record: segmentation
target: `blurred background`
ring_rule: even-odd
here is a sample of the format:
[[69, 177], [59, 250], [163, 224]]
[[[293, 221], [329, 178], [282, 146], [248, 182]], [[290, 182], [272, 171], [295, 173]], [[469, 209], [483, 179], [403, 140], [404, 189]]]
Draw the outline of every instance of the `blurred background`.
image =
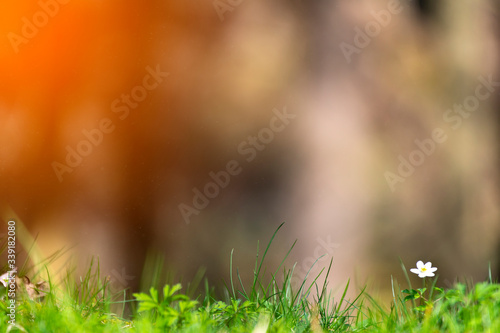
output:
[[[498, 0], [377, 1], [257, 1], [235, 0], [197, 1], [41, 1], [4, 1], [0, 6], [0, 179], [0, 216], [4, 223], [13, 218], [25, 224], [45, 255], [71, 246], [70, 256], [83, 268], [92, 256], [99, 256], [102, 270], [121, 286], [138, 289], [145, 260], [152, 252], [165, 256], [165, 267], [189, 281], [201, 266], [213, 285], [229, 277], [229, 253], [235, 248], [234, 260], [244, 278], [251, 278], [258, 240], [262, 250], [277, 227], [286, 221], [272, 245], [268, 265], [271, 272], [298, 238], [287, 267], [297, 262], [297, 276], [301, 279], [317, 257], [321, 268], [334, 258], [331, 286], [342, 287], [349, 277], [362, 286], [367, 282], [381, 290], [390, 288], [390, 276], [402, 277], [399, 258], [410, 268], [419, 260], [432, 261], [445, 285], [460, 277], [487, 278], [489, 262], [498, 277], [500, 245], [499, 120], [500, 97], [498, 83], [480, 88], [484, 97], [473, 112], [447, 111], [469, 100], [483, 81], [500, 81]], [[439, 127], [448, 139], [434, 148], [407, 178], [397, 173], [402, 159], [406, 159]], [[229, 176], [229, 184], [204, 198], [196, 197], [230, 161], [238, 162], [239, 174]], [[387, 171], [400, 176], [395, 183], [387, 180]], [[281, 114], [280, 131], [276, 131], [276, 114]]]

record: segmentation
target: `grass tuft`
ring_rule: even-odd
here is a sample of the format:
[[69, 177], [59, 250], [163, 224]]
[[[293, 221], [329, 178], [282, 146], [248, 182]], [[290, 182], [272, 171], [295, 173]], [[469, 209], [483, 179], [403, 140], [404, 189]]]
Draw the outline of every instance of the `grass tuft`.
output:
[[[0, 284], [0, 311], [5, 319], [0, 322], [0, 330], [7, 332], [254, 332], [313, 332], [495, 332], [500, 331], [500, 285], [493, 281], [490, 267], [488, 281], [476, 283], [459, 283], [447, 290], [436, 287], [437, 278], [424, 282], [422, 288], [413, 289], [405, 265], [401, 262], [408, 289], [403, 289], [396, 280], [391, 277], [392, 301], [388, 306], [377, 301], [362, 289], [353, 300], [346, 299], [350, 281], [346, 285], [340, 298], [336, 298], [328, 286], [329, 277], [332, 272], [333, 260], [315, 276], [308, 280], [312, 267], [308, 271], [305, 278], [296, 286], [292, 282], [295, 265], [289, 270], [283, 265], [297, 242], [294, 242], [277, 268], [268, 274], [263, 263], [278, 232], [283, 227], [282, 223], [273, 234], [260, 258], [258, 243], [252, 280], [249, 286], [244, 285], [238, 267], [234, 273], [233, 249], [230, 254], [230, 272], [229, 285], [225, 284], [225, 296], [222, 300], [215, 296], [214, 290], [203, 277], [204, 271], [200, 270], [185, 290], [180, 283], [161, 283], [165, 280], [161, 257], [151, 258], [144, 272], [142, 282], [147, 292], [136, 293], [130, 296], [126, 290], [112, 291], [107, 277], [102, 276], [99, 261], [92, 259], [84, 276], [76, 276], [75, 269], [68, 269], [65, 278], [58, 282], [52, 280], [48, 267], [62, 252], [56, 253], [47, 259], [36, 264], [25, 262], [19, 271], [21, 277], [30, 275], [34, 287], [44, 277], [47, 281], [48, 288], [44, 289], [43, 297], [28, 297], [19, 293], [16, 299], [16, 325], [7, 324], [10, 300], [7, 296], [7, 290]], [[204, 290], [203, 294], [198, 292], [201, 286]], [[7, 249], [2, 243], [0, 249]]]

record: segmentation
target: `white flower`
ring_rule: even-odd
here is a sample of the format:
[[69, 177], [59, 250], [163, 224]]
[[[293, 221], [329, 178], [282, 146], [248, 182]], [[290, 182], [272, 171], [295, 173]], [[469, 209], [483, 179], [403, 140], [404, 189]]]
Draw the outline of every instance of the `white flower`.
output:
[[434, 272], [438, 269], [436, 267], [432, 267], [432, 263], [428, 262], [424, 265], [423, 261], [418, 261], [416, 264], [417, 268], [414, 268], [410, 269], [411, 272], [417, 274], [421, 278], [427, 277], [431, 277], [435, 276]]
[[7, 288], [9, 284], [9, 277], [13, 275], [10, 273], [16, 273], [17, 271], [17, 267], [13, 269], [15, 270], [9, 271], [0, 276], [0, 282]]
[[4, 274], [0, 276], [0, 281], [4, 286], [5, 287], [7, 288], [8, 283], [9, 279], [8, 274], [10, 273], [8, 272], [4, 273]]

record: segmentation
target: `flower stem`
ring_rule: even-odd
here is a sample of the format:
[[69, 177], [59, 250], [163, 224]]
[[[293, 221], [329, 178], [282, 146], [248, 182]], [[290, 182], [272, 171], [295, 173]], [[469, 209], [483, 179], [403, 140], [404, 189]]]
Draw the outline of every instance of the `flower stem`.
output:
[[423, 291], [421, 295], [420, 301], [420, 305], [422, 306], [425, 299], [424, 300], [424, 295], [425, 291], [424, 290], [426, 286], [426, 277], [424, 277], [423, 280], [423, 285], [422, 289]]

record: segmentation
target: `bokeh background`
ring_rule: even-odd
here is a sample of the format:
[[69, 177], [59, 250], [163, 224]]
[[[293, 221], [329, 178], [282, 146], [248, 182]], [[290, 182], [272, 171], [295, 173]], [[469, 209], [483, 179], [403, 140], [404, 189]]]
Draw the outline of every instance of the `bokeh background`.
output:
[[[0, 9], [0, 212], [3, 223], [14, 218], [25, 224], [44, 254], [71, 247], [70, 255], [83, 268], [91, 256], [99, 256], [102, 270], [116, 280], [116, 272], [127, 272], [126, 288], [138, 289], [145, 260], [152, 252], [164, 255], [166, 268], [189, 280], [200, 267], [206, 267], [206, 275], [214, 285], [229, 276], [229, 253], [235, 248], [234, 260], [244, 278], [251, 277], [258, 239], [262, 248], [282, 221], [286, 222], [271, 247], [268, 265], [272, 269], [284, 256], [295, 239], [299, 239], [287, 265], [297, 262], [299, 277], [320, 254], [319, 267], [334, 259], [331, 287], [342, 286], [350, 276], [361, 285], [368, 281], [378, 289], [390, 288], [390, 275], [402, 277], [399, 258], [410, 268], [418, 260], [431, 261], [437, 266], [441, 284], [451, 283], [458, 277], [486, 278], [489, 262], [497, 277], [500, 248], [499, 197], [499, 87], [455, 130], [442, 117], [446, 111], [473, 94], [481, 76], [499, 82], [499, 2], [494, 0], [362, 1], [278, 1], [221, 0], [213, 1], [52, 1], [2, 1]], [[230, 160], [239, 161], [242, 171], [187, 224], [179, 209], [180, 204], [192, 205], [194, 187], [202, 190], [213, 172], [223, 171]], [[386, 171], [397, 173], [400, 155], [407, 158], [417, 147], [414, 141], [429, 139], [436, 128], [442, 128], [448, 137], [404, 182], [397, 183], [393, 192], [385, 179]], [[107, 117], [114, 127], [79, 165], [59, 179], [52, 163], [65, 163], [68, 146], [74, 150], [85, 137], [82, 131], [95, 129]], [[239, 145], [269, 126], [275, 108], [296, 116], [249, 163], [238, 150]], [[170, 74], [121, 120], [111, 104], [142, 84], [148, 66]], [[400, 8], [370, 41], [347, 59], [341, 48], [342, 43], [354, 44], [357, 32], [376, 20], [373, 15], [389, 8]]]

